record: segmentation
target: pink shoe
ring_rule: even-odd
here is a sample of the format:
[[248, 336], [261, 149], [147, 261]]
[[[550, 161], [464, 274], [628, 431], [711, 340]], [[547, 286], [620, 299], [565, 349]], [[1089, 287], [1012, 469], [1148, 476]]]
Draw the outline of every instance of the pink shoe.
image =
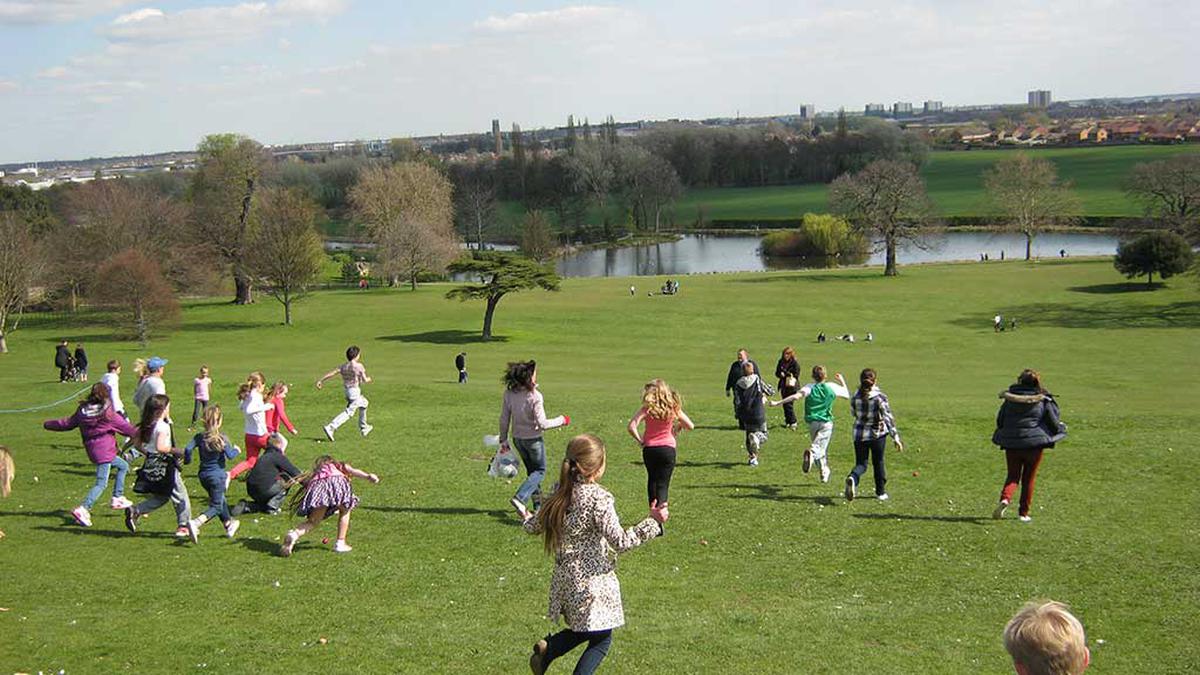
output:
[[76, 523], [84, 527], [91, 527], [92, 523], [90, 513], [87, 508], [86, 508], [81, 505], [75, 508], [71, 513]]
[[132, 502], [124, 496], [113, 497], [111, 501], [111, 509], [116, 510], [122, 510], [133, 506]]

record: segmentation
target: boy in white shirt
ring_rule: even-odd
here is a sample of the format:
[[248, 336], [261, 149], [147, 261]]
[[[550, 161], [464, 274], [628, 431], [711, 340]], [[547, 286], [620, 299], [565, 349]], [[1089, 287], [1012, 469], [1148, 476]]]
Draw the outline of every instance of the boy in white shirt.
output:
[[366, 373], [365, 368], [359, 359], [361, 352], [357, 346], [350, 346], [346, 351], [347, 362], [323, 375], [316, 383], [316, 388], [321, 389], [325, 381], [340, 374], [344, 384], [347, 407], [322, 429], [329, 441], [334, 442], [334, 432], [357, 412], [361, 436], [367, 436], [373, 428], [366, 420], [366, 413], [369, 402], [362, 394], [360, 386], [373, 381]]

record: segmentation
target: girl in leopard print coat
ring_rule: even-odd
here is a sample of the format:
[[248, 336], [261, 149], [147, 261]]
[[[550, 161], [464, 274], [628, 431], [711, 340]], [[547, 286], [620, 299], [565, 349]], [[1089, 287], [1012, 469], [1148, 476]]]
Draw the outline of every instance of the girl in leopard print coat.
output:
[[546, 551], [555, 555], [555, 566], [551, 580], [549, 614], [550, 620], [565, 619], [567, 628], [536, 642], [530, 660], [531, 669], [536, 674], [542, 673], [551, 662], [584, 642], [588, 644], [575, 669], [574, 673], [592, 673], [604, 658], [612, 642], [612, 630], [625, 624], [619, 584], [616, 575], [616, 555], [639, 545], [660, 534], [660, 524], [668, 519], [667, 503], [653, 503], [646, 518], [627, 530], [622, 528], [617, 515], [612, 494], [597, 483], [605, 472], [605, 445], [596, 435], [584, 434], [570, 440], [563, 464], [558, 488], [538, 512], [525, 520], [524, 527], [530, 534], [543, 534]]

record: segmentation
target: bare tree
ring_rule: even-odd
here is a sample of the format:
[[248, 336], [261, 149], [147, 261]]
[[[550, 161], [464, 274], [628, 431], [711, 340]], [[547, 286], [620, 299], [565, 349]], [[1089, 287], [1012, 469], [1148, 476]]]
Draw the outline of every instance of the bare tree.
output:
[[1021, 153], [1000, 160], [990, 169], [984, 172], [984, 183], [993, 211], [1005, 218], [1007, 227], [1026, 236], [1025, 260], [1032, 260], [1032, 244], [1036, 235], [1053, 225], [1073, 222], [1080, 210], [1080, 203], [1071, 191], [1070, 185], [1059, 180], [1056, 167], [1052, 161]]
[[419, 274], [423, 272], [440, 272], [460, 253], [453, 225], [452, 186], [443, 175], [427, 164], [403, 162], [392, 165], [373, 167], [363, 171], [350, 196], [357, 215], [363, 220], [376, 244], [381, 266], [394, 285], [402, 275], [408, 278], [412, 289], [416, 289]]
[[640, 147], [625, 145], [618, 149], [619, 176], [625, 199], [634, 215], [635, 224], [645, 229], [652, 224], [655, 234], [660, 231], [662, 211], [682, 195], [682, 184], [670, 163], [658, 156]]
[[0, 211], [0, 354], [8, 352], [7, 341], [8, 334], [18, 329], [31, 289], [41, 270], [42, 262], [33, 234], [33, 229], [25, 219], [15, 212]]
[[550, 226], [549, 220], [541, 210], [533, 210], [526, 213], [522, 225], [520, 248], [521, 252], [528, 257], [539, 262], [544, 262], [553, 258], [557, 250], [557, 244], [555, 236]]
[[307, 295], [311, 284], [319, 277], [325, 257], [321, 238], [315, 228], [320, 208], [299, 190], [275, 188], [262, 191], [256, 215], [257, 225], [254, 229], [250, 249], [250, 267], [261, 288], [283, 305], [286, 325], [292, 325], [292, 304]]
[[1127, 178], [1125, 186], [1128, 194], [1143, 205], [1147, 215], [1158, 219], [1169, 228], [1188, 237], [1195, 243], [1200, 241], [1200, 153], [1180, 154], [1169, 159], [1135, 165]]
[[898, 274], [896, 250], [901, 240], [917, 241], [926, 229], [933, 214], [933, 207], [927, 196], [923, 181], [912, 163], [898, 160], [876, 160], [857, 173], [842, 175], [830, 185], [829, 199], [831, 210], [845, 217], [877, 246], [881, 246], [886, 255], [885, 276], [894, 276]]
[[247, 304], [253, 302], [251, 277], [247, 265], [247, 246], [250, 239], [251, 213], [255, 195], [267, 165], [267, 159], [260, 145], [254, 140], [234, 134], [218, 134], [205, 137], [198, 146], [199, 164], [193, 179], [191, 193], [196, 236], [198, 241], [213, 246], [223, 261], [231, 267], [236, 289], [235, 304]]
[[97, 279], [91, 295], [92, 299], [99, 304], [125, 313], [133, 327], [135, 336], [142, 346], [146, 345], [152, 335], [174, 325], [180, 314], [179, 304], [158, 263], [136, 249], [128, 249], [103, 263], [96, 272]]
[[[609, 236], [609, 218], [607, 210], [609, 196], [615, 182], [615, 173], [609, 150], [611, 146], [586, 140], [577, 145], [573, 154], [566, 159], [566, 166], [576, 191], [587, 195], [600, 211], [602, 216], [605, 235]], [[585, 139], [590, 139], [590, 126], [585, 123]]]
[[491, 167], [482, 165], [481, 160], [470, 164], [464, 163], [456, 168], [455, 197], [456, 215], [466, 231], [474, 231], [477, 250], [483, 250], [483, 232], [495, 214], [496, 204], [496, 190], [494, 172]]

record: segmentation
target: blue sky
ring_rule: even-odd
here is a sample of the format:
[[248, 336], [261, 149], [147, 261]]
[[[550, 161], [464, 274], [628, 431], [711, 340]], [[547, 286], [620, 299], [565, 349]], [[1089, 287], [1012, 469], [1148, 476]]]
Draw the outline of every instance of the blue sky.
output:
[[0, 163], [192, 148], [203, 134], [235, 130], [267, 143], [453, 133], [487, 129], [493, 117], [528, 128], [561, 124], [569, 113], [600, 120], [609, 113], [622, 120], [788, 113], [804, 102], [826, 110], [875, 102], [943, 100], [947, 105], [1023, 101], [1028, 88], [1049, 88], [1057, 99], [1199, 91], [1200, 42], [1191, 33], [1200, 22], [1200, 3], [1184, 0], [1060, 0], [1056, 2], [969, 0], [661, 1], [571, 4], [562, 2], [314, 0], [0, 0]]

